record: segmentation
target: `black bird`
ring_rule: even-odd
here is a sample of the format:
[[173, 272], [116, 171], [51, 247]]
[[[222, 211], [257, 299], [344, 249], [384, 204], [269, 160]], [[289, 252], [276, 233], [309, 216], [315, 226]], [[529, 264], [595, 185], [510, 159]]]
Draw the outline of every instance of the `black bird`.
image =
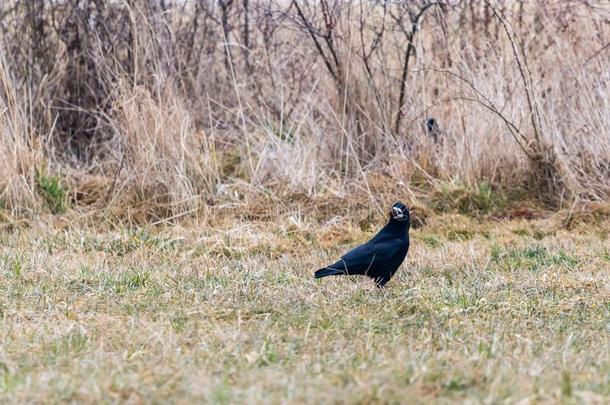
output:
[[368, 242], [348, 252], [337, 262], [315, 272], [315, 278], [319, 278], [332, 275], [365, 275], [374, 279], [377, 286], [381, 288], [390, 280], [407, 255], [409, 244], [409, 231], [410, 223], [409, 210], [403, 203], [397, 202], [391, 208], [389, 222]]
[[440, 139], [439, 140], [440, 134], [440, 128], [438, 123], [436, 119], [432, 118], [427, 118], [424, 122], [426, 129], [427, 134], [433, 139], [434, 143], [438, 143]]

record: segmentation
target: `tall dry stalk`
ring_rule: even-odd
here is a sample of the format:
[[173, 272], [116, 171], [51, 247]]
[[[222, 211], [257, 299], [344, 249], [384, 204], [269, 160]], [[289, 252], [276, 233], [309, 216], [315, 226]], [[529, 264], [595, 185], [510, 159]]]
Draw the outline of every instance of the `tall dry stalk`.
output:
[[28, 103], [31, 102], [29, 95], [18, 88], [16, 82], [11, 76], [9, 67], [4, 52], [0, 50], [0, 183], [0, 208], [7, 208], [15, 214], [40, 209], [39, 197], [36, 192], [36, 171], [43, 168], [44, 160], [42, 140], [36, 136], [34, 125], [28, 113]]
[[108, 205], [128, 203], [141, 208], [153, 217], [176, 216], [197, 210], [200, 203], [200, 197], [214, 192], [219, 176], [213, 140], [203, 131], [196, 129], [186, 107], [172, 90], [168, 88], [156, 95], [141, 87], [131, 89], [127, 86], [117, 86], [122, 93], [115, 97], [116, 120], [112, 122], [118, 129], [115, 140], [119, 163], [115, 167], [114, 179], [108, 197]]

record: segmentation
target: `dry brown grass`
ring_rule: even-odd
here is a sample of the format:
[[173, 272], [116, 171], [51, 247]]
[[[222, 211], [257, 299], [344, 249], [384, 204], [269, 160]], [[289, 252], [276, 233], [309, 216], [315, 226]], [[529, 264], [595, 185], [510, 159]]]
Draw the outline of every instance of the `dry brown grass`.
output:
[[[300, 10], [286, 2], [261, 1], [205, 3], [186, 2], [186, 7], [143, 0], [131, 4], [114, 3], [104, 6], [88, 0], [89, 8], [79, 8], [71, 1], [59, 4], [38, 1], [2, 3], [1, 115], [3, 144], [0, 158], [6, 175], [0, 189], [1, 204], [12, 212], [36, 214], [48, 201], [48, 192], [36, 192], [36, 169], [59, 179], [71, 201], [65, 206], [102, 208], [130, 220], [144, 222], [202, 212], [209, 200], [240, 204], [245, 196], [272, 194], [288, 201], [293, 194], [319, 198], [365, 193], [373, 210], [385, 205], [367, 182], [371, 176], [384, 177], [387, 184], [396, 183], [402, 196], [419, 192], [416, 184], [434, 186], [438, 180], [476, 188], [483, 181], [501, 189], [526, 189], [528, 195], [565, 208], [579, 201], [603, 201], [608, 198], [610, 142], [609, 66], [609, 8], [602, 2], [549, 2], [538, 4], [469, 1], [458, 4], [426, 7], [424, 2], [393, 3], [385, 8], [373, 2], [303, 3]], [[434, 144], [421, 125], [426, 116], [434, 116], [440, 124], [442, 143]], [[404, 71], [405, 53], [413, 33], [409, 65]], [[423, 9], [415, 34], [410, 19]]]
[[36, 168], [43, 162], [43, 149], [40, 138], [35, 137], [34, 129], [28, 119], [24, 104], [20, 94], [8, 74], [7, 62], [4, 55], [0, 54], [0, 94], [0, 133], [2, 137], [0, 144], [0, 171], [2, 175], [0, 182], [0, 209], [7, 209], [15, 213], [38, 209], [40, 204], [35, 188], [35, 178]]

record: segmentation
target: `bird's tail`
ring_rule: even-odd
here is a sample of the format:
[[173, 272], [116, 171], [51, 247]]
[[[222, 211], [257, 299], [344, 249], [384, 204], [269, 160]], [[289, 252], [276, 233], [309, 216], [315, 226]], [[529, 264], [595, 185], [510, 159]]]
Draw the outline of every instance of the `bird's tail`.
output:
[[329, 268], [318, 269], [314, 274], [315, 278], [319, 278], [328, 276], [333, 275], [344, 275], [347, 273], [345, 272], [346, 271]]

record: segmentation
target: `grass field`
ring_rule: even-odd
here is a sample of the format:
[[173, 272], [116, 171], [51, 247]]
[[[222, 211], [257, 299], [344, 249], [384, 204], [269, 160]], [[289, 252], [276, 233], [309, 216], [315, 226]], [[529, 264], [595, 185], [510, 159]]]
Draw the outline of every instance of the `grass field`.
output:
[[458, 214], [431, 217], [425, 227], [412, 231], [412, 246], [405, 264], [383, 292], [375, 289], [368, 280], [352, 278], [314, 280], [311, 272], [372, 234], [383, 218], [363, 230], [346, 219], [323, 223], [291, 216], [274, 223], [221, 221], [212, 229], [195, 224], [113, 231], [66, 225], [57, 221], [3, 231], [0, 235], [0, 390], [2, 403], [117, 402], [303, 403], [446, 402], [467, 400], [477, 403], [518, 402], [605, 402], [610, 400], [610, 247], [607, 223], [581, 224], [568, 231], [552, 218], [529, 221], [473, 220]]
[[[609, 0], [313, 1], [284, 0], [202, 1], [0, 0], [0, 404], [7, 403], [511, 403], [610, 403], [610, 4]], [[412, 208], [412, 246], [405, 263], [383, 291], [367, 280], [354, 278], [313, 279], [313, 272], [371, 236], [383, 224], [389, 207], [398, 199]]]

